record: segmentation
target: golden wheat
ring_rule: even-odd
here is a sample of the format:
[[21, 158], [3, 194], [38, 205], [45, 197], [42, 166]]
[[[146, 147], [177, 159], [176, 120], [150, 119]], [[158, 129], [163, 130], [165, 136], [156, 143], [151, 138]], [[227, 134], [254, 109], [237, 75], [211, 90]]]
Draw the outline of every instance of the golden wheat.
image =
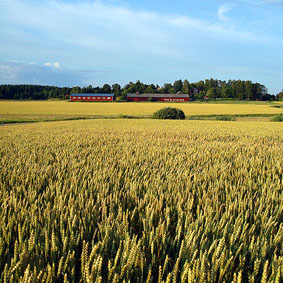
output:
[[57, 117], [88, 116], [115, 116], [122, 115], [145, 116], [150, 116], [158, 110], [164, 107], [176, 107], [182, 109], [186, 115], [205, 115], [228, 114], [232, 115], [239, 114], [275, 114], [282, 113], [282, 108], [273, 107], [281, 104], [277, 102], [271, 103], [261, 102], [239, 103], [233, 103], [229, 104], [225, 103], [161, 103], [157, 102], [153, 103], [134, 103], [130, 102], [122, 103], [115, 102], [111, 103], [100, 103], [88, 102], [88, 103], [61, 101], [19, 101], [11, 100], [9, 101], [0, 101], [0, 119], [3, 117], [8, 118], [12, 115], [18, 115], [27, 119], [34, 117], [38, 118], [45, 115], [54, 115], [53, 118]]
[[283, 127], [278, 123], [191, 121], [94, 120], [86, 121], [58, 122], [11, 126], [1, 126], [0, 137], [0, 282], [216, 282], [283, 282], [283, 185], [282, 181], [283, 139]]

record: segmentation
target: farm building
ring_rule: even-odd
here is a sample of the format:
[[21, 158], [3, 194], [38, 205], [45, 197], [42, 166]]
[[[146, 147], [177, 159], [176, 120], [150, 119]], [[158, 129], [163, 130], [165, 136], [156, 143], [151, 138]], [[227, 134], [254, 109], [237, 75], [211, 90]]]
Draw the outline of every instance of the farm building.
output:
[[70, 101], [109, 101], [107, 102], [115, 101], [115, 94], [110, 94], [92, 93], [72, 93], [70, 97]]
[[184, 102], [189, 101], [189, 95], [187, 94], [170, 94], [146, 93], [141, 94], [135, 93], [137, 94], [130, 93], [128, 94], [127, 95], [127, 100], [130, 101], [149, 101], [149, 100], [153, 101], [172, 102]]

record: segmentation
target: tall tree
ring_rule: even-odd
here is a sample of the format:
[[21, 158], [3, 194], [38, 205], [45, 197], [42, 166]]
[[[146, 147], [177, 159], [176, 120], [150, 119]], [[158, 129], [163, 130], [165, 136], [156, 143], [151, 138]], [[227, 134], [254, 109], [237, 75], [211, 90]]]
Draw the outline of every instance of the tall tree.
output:
[[215, 88], [210, 88], [207, 92], [206, 94], [209, 99], [215, 99], [216, 97], [216, 92]]
[[117, 84], [113, 84], [112, 87], [112, 91], [117, 95], [115, 96], [120, 96], [121, 94], [121, 86], [120, 85], [116, 83]]
[[190, 90], [190, 86], [189, 81], [185, 79], [183, 83], [183, 85], [182, 92], [186, 94], [189, 94]]
[[221, 98], [224, 99], [228, 97], [229, 95], [228, 91], [228, 87], [225, 81], [224, 81], [221, 86]]
[[283, 101], [283, 90], [277, 94], [277, 98], [279, 101]]
[[173, 87], [175, 90], [175, 92], [177, 92], [181, 91], [183, 87], [183, 83], [181, 79], [177, 80], [176, 80], [173, 85]]
[[70, 94], [75, 93], [81, 93], [81, 89], [78, 85], [77, 87], [73, 87], [70, 92]]
[[246, 99], [248, 100], [252, 100], [253, 95], [252, 82], [250, 81], [245, 81], [245, 89]]
[[172, 84], [168, 83], [165, 83], [163, 87], [165, 93], [169, 93], [169, 91], [172, 87]]
[[102, 88], [102, 92], [105, 93], [111, 93], [111, 86], [108, 84], [104, 84]]
[[154, 93], [154, 90], [150, 84], [145, 90], [144, 93]]

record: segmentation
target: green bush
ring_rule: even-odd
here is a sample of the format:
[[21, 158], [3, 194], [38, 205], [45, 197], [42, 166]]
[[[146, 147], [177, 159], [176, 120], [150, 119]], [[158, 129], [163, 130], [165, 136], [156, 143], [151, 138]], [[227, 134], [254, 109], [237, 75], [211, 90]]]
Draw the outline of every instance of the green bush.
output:
[[233, 116], [219, 116], [215, 118], [217, 119], [215, 120], [222, 121], [234, 121], [237, 119]]
[[183, 111], [180, 109], [176, 108], [166, 107], [167, 108], [163, 108], [157, 111], [153, 114], [153, 118], [156, 119], [185, 119], [185, 115]]
[[283, 122], [283, 113], [279, 114], [273, 117], [272, 120], [272, 121], [279, 122]]

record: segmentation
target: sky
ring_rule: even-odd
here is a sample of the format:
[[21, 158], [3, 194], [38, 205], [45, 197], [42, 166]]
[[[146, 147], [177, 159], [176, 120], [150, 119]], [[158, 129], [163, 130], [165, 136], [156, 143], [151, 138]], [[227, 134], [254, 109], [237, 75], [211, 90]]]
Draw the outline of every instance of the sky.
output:
[[101, 86], [106, 83], [111, 84], [118, 83], [122, 85], [139, 80], [145, 83], [163, 84], [173, 82], [178, 79], [187, 79], [192, 82], [213, 78], [223, 80], [249, 80], [263, 84], [267, 87], [270, 94], [275, 94], [283, 89], [283, 0], [232, 0], [228, 1], [216, 0], [145, 0], [141, 1], [130, 0], [0, 0], [0, 84], [34, 84], [64, 86]]

